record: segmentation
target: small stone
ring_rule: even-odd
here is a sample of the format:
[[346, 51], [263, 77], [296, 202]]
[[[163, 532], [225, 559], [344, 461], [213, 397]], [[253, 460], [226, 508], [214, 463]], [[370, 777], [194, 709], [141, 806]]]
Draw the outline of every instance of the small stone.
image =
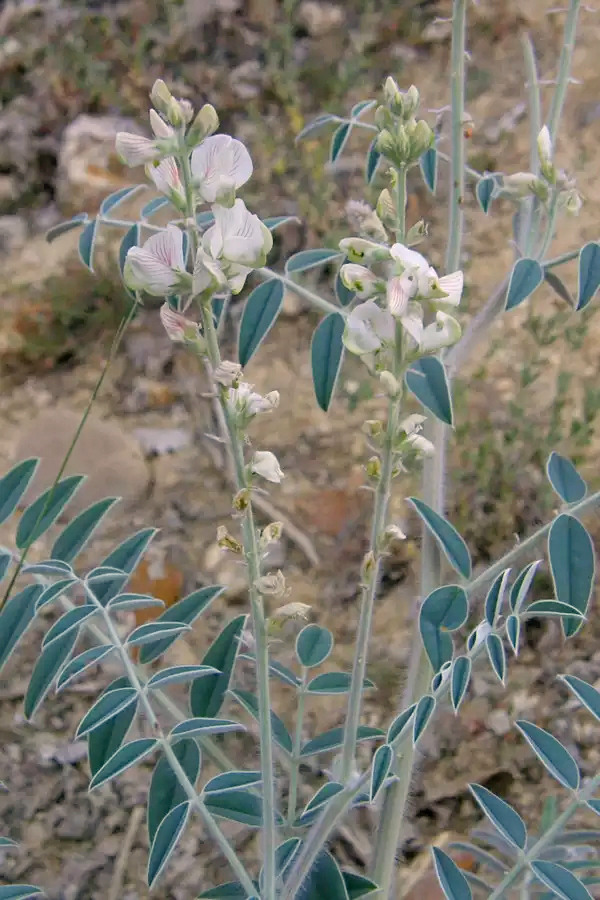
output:
[[[122, 497], [122, 504], [130, 505], [140, 500], [148, 486], [150, 473], [138, 443], [114, 423], [90, 417], [85, 425], [62, 477], [77, 474], [88, 476], [65, 509], [65, 519], [74, 516], [91, 504], [107, 496]], [[44, 411], [36, 417], [19, 441], [16, 453], [17, 461], [32, 457], [41, 457], [41, 463], [22, 503], [26, 505], [52, 484], [66, 454], [81, 418], [79, 414], [65, 408], [55, 407]]]
[[345, 19], [343, 7], [330, 3], [316, 2], [316, 0], [306, 0], [300, 4], [298, 11], [298, 18], [312, 37], [320, 37], [341, 26]]
[[16, 179], [9, 175], [0, 175], [0, 207], [8, 205], [16, 200], [18, 195], [18, 189]]
[[512, 727], [510, 719], [506, 711], [502, 709], [496, 709], [489, 714], [488, 719], [488, 726], [494, 733], [500, 736], [506, 734]]

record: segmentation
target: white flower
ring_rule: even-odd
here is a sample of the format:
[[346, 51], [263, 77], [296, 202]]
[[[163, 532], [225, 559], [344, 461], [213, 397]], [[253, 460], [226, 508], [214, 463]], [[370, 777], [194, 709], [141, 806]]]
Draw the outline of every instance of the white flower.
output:
[[242, 372], [242, 366], [238, 363], [226, 360], [222, 360], [218, 367], [214, 371], [213, 377], [216, 382], [226, 387], [230, 387], [239, 382]]
[[191, 158], [192, 175], [198, 184], [199, 193], [204, 201], [210, 203], [229, 196], [231, 192], [245, 184], [252, 175], [253, 167], [251, 158], [245, 146], [239, 141], [227, 135], [214, 135], [205, 139], [202, 144], [193, 151]]
[[359, 299], [368, 299], [378, 292], [379, 288], [382, 283], [380, 279], [366, 267], [355, 264], [345, 264], [341, 267], [340, 276], [343, 284], [350, 290], [354, 292]]
[[200, 338], [200, 330], [198, 324], [187, 318], [172, 308], [166, 301], [160, 309], [160, 318], [169, 338], [175, 342], [197, 342]]
[[275, 483], [279, 483], [284, 476], [277, 459], [273, 453], [269, 451], [256, 451], [253, 456], [251, 463], [251, 471], [269, 481]]
[[553, 151], [552, 143], [549, 130], [545, 124], [540, 131], [537, 138], [537, 147], [539, 159], [541, 164], [544, 165], [551, 163]]
[[349, 351], [358, 355], [362, 355], [378, 351], [384, 343], [390, 343], [394, 341], [395, 329], [394, 319], [387, 310], [381, 309], [373, 300], [369, 300], [357, 306], [352, 310], [346, 321], [346, 325], [343, 337], [343, 342]]
[[193, 292], [195, 295], [200, 294], [207, 290], [214, 290], [225, 288], [228, 286], [227, 278], [220, 265], [212, 256], [204, 251], [202, 247], [199, 247], [197, 253], [194, 266], [193, 277]]
[[426, 417], [420, 414], [411, 414], [400, 423], [400, 428], [407, 435], [415, 434], [421, 431], [423, 423], [426, 421]]
[[178, 168], [174, 157], [167, 157], [159, 163], [150, 163], [146, 165], [146, 174], [154, 183], [157, 189], [171, 199], [176, 206], [180, 206], [185, 200], [185, 193]]
[[535, 174], [528, 172], [518, 172], [503, 177], [502, 186], [503, 191], [515, 197], [524, 197], [532, 193], [537, 180]]
[[416, 294], [416, 280], [410, 272], [405, 272], [404, 274], [390, 278], [387, 284], [386, 291], [386, 299], [389, 312], [396, 318], [404, 316], [408, 308], [409, 300]]
[[423, 309], [419, 303], [410, 301], [405, 314], [400, 317], [400, 321], [405, 331], [412, 339], [418, 347], [420, 344], [423, 332]]
[[285, 578], [280, 569], [274, 574], [268, 574], [261, 576], [254, 582], [254, 586], [260, 594], [264, 595], [283, 596], [285, 593]]
[[420, 344], [421, 351], [425, 353], [432, 353], [456, 343], [459, 339], [461, 335], [461, 328], [459, 323], [451, 316], [439, 310], [436, 314], [436, 322], [426, 327], [423, 332]]
[[142, 247], [131, 248], [127, 255], [124, 274], [126, 285], [133, 290], [142, 290], [154, 296], [165, 296], [180, 286], [185, 275], [185, 263], [183, 253], [183, 233], [175, 225], [168, 225], [167, 229], [150, 237]]
[[339, 244], [340, 249], [345, 253], [351, 263], [360, 263], [390, 259], [390, 250], [385, 246], [372, 241], [357, 237], [342, 239]]
[[133, 167], [160, 159], [162, 154], [156, 142], [148, 138], [138, 135], [126, 132], [118, 132], [116, 136], [115, 145], [117, 153], [121, 160], [128, 166]]
[[406, 441], [412, 448], [424, 456], [429, 457], [433, 455], [435, 449], [433, 443], [420, 434], [413, 433], [407, 436]]
[[260, 413], [269, 412], [276, 408], [279, 404], [279, 393], [275, 391], [270, 392], [263, 397], [263, 396], [253, 390], [253, 386], [245, 382], [241, 382], [237, 387], [231, 387], [228, 392], [227, 399], [228, 404], [233, 412], [240, 417], [247, 419], [251, 418]]
[[150, 123], [154, 135], [158, 138], [169, 138], [173, 137], [175, 133], [173, 128], [165, 122], [157, 112], [152, 108], [149, 113]]
[[[396, 302], [398, 308], [402, 308], [402, 302], [417, 298], [432, 301], [439, 305], [457, 306], [460, 302], [463, 286], [463, 275], [460, 270], [440, 278], [435, 270], [421, 254], [397, 242], [391, 247], [390, 252], [392, 259], [402, 271], [394, 275], [391, 280], [395, 282], [391, 289], [392, 301]], [[388, 305], [390, 302], [390, 288], [388, 284]], [[396, 282], [399, 273], [402, 280]]]
[[272, 247], [273, 239], [270, 231], [255, 214], [249, 213], [242, 199], [237, 199], [230, 209], [217, 205], [213, 206], [215, 224], [207, 230], [203, 237], [203, 247], [213, 258], [240, 267], [260, 267], [266, 260], [266, 256]]

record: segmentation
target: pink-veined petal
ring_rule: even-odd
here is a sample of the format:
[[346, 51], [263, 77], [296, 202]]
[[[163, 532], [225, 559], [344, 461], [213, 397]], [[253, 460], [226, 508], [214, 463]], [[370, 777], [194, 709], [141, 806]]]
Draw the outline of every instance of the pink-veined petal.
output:
[[126, 165], [132, 167], [144, 164], [160, 158], [160, 152], [153, 141], [145, 137], [138, 135], [125, 132], [118, 132], [116, 136], [115, 143], [116, 152]]
[[165, 230], [154, 235], [145, 242], [143, 249], [154, 255], [159, 262], [173, 269], [178, 269], [182, 271], [186, 268], [183, 256], [183, 233], [177, 226], [169, 224]]
[[161, 192], [168, 195], [170, 192], [183, 193], [182, 184], [177, 165], [174, 157], [167, 157], [161, 161], [158, 165], [148, 165], [146, 170], [148, 175], [154, 183], [157, 189]]
[[411, 282], [407, 281], [405, 275], [392, 277], [387, 283], [386, 298], [389, 311], [394, 317], [400, 317], [404, 315], [407, 309], [412, 287]]
[[464, 277], [462, 271], [457, 271], [440, 278], [438, 283], [441, 290], [445, 292], [448, 296], [436, 300], [435, 302], [451, 306], [458, 306], [461, 299], [464, 283]]
[[162, 263], [155, 255], [143, 248], [131, 248], [127, 255], [126, 265], [128, 273], [127, 282], [128, 286], [134, 289], [143, 290], [155, 296], [163, 296], [170, 292], [175, 286], [177, 281], [176, 273], [168, 266]]
[[159, 138], [169, 138], [174, 135], [174, 131], [172, 127], [168, 125], [154, 109], [151, 109], [149, 114], [151, 127], [155, 136]]
[[399, 262], [407, 269], [416, 270], [420, 272], [426, 272], [429, 268], [429, 264], [425, 258], [418, 252], [407, 247], [400, 243], [396, 243], [390, 249], [390, 254], [395, 261]]

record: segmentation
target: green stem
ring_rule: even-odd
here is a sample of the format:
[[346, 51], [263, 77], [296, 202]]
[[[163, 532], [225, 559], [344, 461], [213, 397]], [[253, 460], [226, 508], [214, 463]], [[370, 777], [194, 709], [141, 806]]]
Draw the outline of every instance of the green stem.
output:
[[[63, 475], [84, 427], [111, 365], [116, 355], [123, 337], [134, 315], [137, 305], [137, 300], [121, 322], [113, 339], [107, 359], [92, 391], [90, 398], [57, 474], [52, 484], [46, 500], [36, 520], [32, 533], [34, 536], [38, 524], [42, 519], [51, 502], [55, 490]], [[4, 606], [10, 594], [27, 558], [30, 549], [36, 538], [32, 536], [23, 549], [16, 567], [0, 603], [0, 610]]]
[[396, 170], [397, 179], [396, 188], [396, 217], [397, 221], [396, 230], [397, 240], [400, 242], [404, 240], [406, 233], [406, 216], [407, 194], [407, 171], [406, 166], [403, 166]]
[[504, 900], [508, 895], [508, 891], [516, 881], [523, 870], [533, 861], [542, 857], [544, 850], [552, 845], [558, 835], [562, 832], [569, 821], [578, 811], [585, 802], [593, 796], [600, 786], [600, 775], [595, 775], [579, 792], [543, 835], [522, 855], [489, 897], [489, 900]]
[[558, 211], [559, 191], [557, 187], [554, 187], [549, 207], [545, 232], [539, 249], [535, 257], [541, 261], [546, 254], [552, 242], [554, 236]]
[[446, 272], [452, 272], [459, 268], [464, 216], [463, 208], [465, 187], [464, 130], [466, 27], [466, 14], [467, 0], [453, 0], [452, 19], [451, 82], [451, 186], [449, 208], [448, 241], [446, 256]]
[[[268, 638], [262, 597], [256, 587], [260, 574], [260, 556], [252, 505], [249, 499], [243, 515], [243, 546], [248, 575], [251, 616], [256, 647], [256, 672], [259, 715], [260, 753], [263, 799], [263, 841], [264, 879], [263, 900], [275, 900], [276, 890], [275, 852], [277, 840], [273, 745], [271, 719], [268, 646]], [[214, 384], [226, 426], [236, 479], [236, 487], [238, 491], [249, 488], [244, 457], [243, 442], [226, 399], [226, 390]], [[198, 248], [198, 238], [195, 223], [195, 205], [189, 155], [184, 148], [178, 157], [186, 196], [186, 212], [192, 223], [188, 230], [194, 261]], [[208, 360], [213, 373], [221, 363], [221, 355], [210, 301], [200, 303], [204, 338], [206, 342]]]
[[[530, 36], [526, 34], [522, 36], [522, 41], [527, 79], [529, 106], [530, 138], [530, 170], [535, 176], [539, 174], [540, 163], [537, 148], [537, 139], [542, 126], [541, 117], [540, 89], [534, 49]], [[538, 232], [541, 207], [538, 197], [532, 196], [526, 202], [527, 206], [522, 233], [525, 238], [523, 246], [523, 255], [528, 256], [531, 252], [532, 242]]]
[[567, 252], [549, 260], [543, 263], [544, 269], [550, 269], [558, 266], [564, 263], [572, 260], [578, 257], [581, 249], [579, 249]]
[[300, 754], [302, 743], [304, 712], [306, 693], [306, 689], [308, 678], [308, 670], [302, 666], [301, 686], [298, 692], [298, 699], [296, 717], [296, 724], [293, 745], [293, 750], [291, 764], [289, 793], [288, 806], [288, 824], [291, 828], [296, 816], [300, 759]]
[[243, 886], [245, 890], [253, 894], [255, 890], [252, 880], [237, 855], [235, 851], [219, 828], [189, 779], [163, 732], [145, 689], [138, 677], [136, 669], [111, 619], [109, 611], [98, 601], [92, 591], [84, 584], [86, 592], [102, 614], [107, 633], [119, 654], [131, 685], [135, 688], [143, 711], [150, 724], [159, 744], [173, 771], [189, 799], [200, 815], [211, 835], [220, 848], [231, 867], [233, 872]]
[[548, 127], [553, 144], [557, 135], [569, 81], [576, 36], [578, 16], [582, 0], [570, 0], [566, 19], [558, 72], [557, 82], [548, 119]]
[[311, 305], [323, 312], [328, 313], [334, 312], [346, 317], [348, 314], [344, 307], [338, 306], [316, 294], [303, 286], [296, 283], [291, 279], [274, 271], [267, 267], [256, 269], [255, 273], [264, 280], [276, 279], [282, 283], [289, 291], [309, 301]]

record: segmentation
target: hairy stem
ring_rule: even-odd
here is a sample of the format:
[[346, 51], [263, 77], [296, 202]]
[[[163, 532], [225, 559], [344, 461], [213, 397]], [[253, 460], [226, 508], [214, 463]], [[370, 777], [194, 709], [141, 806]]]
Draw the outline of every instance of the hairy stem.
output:
[[316, 308], [325, 313], [330, 313], [334, 312], [344, 316], [348, 315], [348, 311], [343, 307], [336, 305], [310, 290], [301, 285], [297, 284], [291, 279], [274, 271], [267, 267], [256, 269], [255, 273], [264, 280], [276, 279], [282, 283], [287, 289], [298, 296], [307, 300]]
[[[537, 147], [537, 138], [542, 126], [541, 117], [540, 89], [534, 48], [530, 36], [527, 34], [522, 36], [522, 41], [526, 71], [529, 103], [530, 143], [530, 171], [535, 175], [539, 175], [540, 162]], [[530, 254], [533, 240], [539, 228], [541, 205], [538, 197], [532, 196], [526, 200], [526, 212], [522, 232], [524, 239], [522, 251], [526, 257]], [[518, 239], [521, 243], [521, 234]]]
[[290, 774], [289, 796], [288, 803], [288, 826], [292, 827], [294, 821], [296, 817], [297, 802], [300, 759], [300, 754], [302, 743], [304, 712], [306, 693], [306, 688], [308, 680], [308, 670], [302, 666], [301, 686], [297, 694], [297, 700], [296, 723], [293, 744], [293, 749]]
[[548, 119], [548, 127], [553, 143], [557, 136], [567, 90], [569, 82], [577, 28], [578, 18], [582, 0], [570, 0], [565, 23], [564, 34], [559, 63], [557, 82]]

